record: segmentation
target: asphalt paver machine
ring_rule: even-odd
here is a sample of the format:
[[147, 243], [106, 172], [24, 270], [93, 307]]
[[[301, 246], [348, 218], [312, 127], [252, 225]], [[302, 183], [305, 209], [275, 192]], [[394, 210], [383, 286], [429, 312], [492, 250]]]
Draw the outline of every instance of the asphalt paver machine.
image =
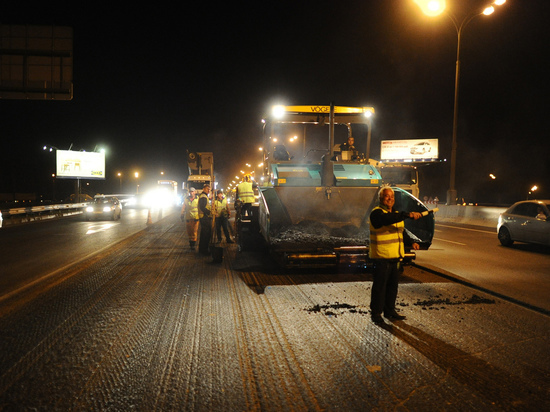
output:
[[[368, 219], [370, 212], [378, 203], [378, 192], [384, 183], [378, 169], [368, 161], [371, 132], [371, 118], [375, 109], [368, 107], [344, 107], [331, 105], [327, 106], [277, 106], [273, 108], [273, 113], [263, 119], [263, 174], [260, 179], [259, 198], [254, 210], [250, 227], [257, 229], [265, 241], [272, 255], [282, 267], [322, 267], [354, 265], [368, 267], [369, 224]], [[430, 247], [434, 231], [433, 213], [422, 219], [405, 221], [406, 230], [425, 249]], [[394, 188], [396, 195], [396, 210], [427, 212], [428, 208], [419, 200], [405, 190]], [[366, 155], [358, 150], [335, 144], [335, 132], [340, 133], [345, 141], [346, 136], [354, 136], [355, 140], [366, 141]], [[414, 259], [415, 253], [407, 250], [406, 261]], [[285, 144], [289, 136], [294, 140], [295, 146]], [[366, 140], [358, 134], [366, 130]]]

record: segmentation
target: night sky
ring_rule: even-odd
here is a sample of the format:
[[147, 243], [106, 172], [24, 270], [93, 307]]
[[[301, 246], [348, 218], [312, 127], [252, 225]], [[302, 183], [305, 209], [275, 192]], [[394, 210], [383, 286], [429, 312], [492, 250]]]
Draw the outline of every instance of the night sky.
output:
[[[122, 185], [126, 192], [135, 187], [131, 175], [138, 169], [144, 181], [158, 179], [162, 169], [165, 178], [181, 182], [186, 176], [186, 150], [213, 152], [217, 178], [223, 186], [247, 163], [258, 163], [261, 140], [261, 119], [273, 104], [373, 106], [377, 112], [373, 122], [371, 158], [379, 159], [381, 140], [439, 138], [440, 159], [450, 159], [457, 35], [451, 20], [445, 15], [434, 18], [425, 17], [411, 0], [365, 0], [361, 1], [301, 1], [154, 3], [154, 7], [135, 4], [125, 7], [109, 2], [44, 2], [37, 6], [0, 4], [0, 24], [67, 25], [74, 29], [73, 101], [34, 101], [0, 100], [0, 130], [2, 149], [0, 193], [35, 192], [50, 198], [54, 157], [41, 149], [45, 143], [58, 147], [91, 150], [97, 145], [107, 148], [107, 180], [90, 182], [84, 189], [91, 193], [119, 191], [118, 171], [123, 174]], [[538, 198], [550, 198], [550, 138], [547, 127], [549, 86], [548, 80], [550, 3], [544, 0], [509, 0], [489, 17], [478, 16], [465, 28], [462, 36], [457, 169], [458, 196], [472, 202], [509, 204], [526, 198], [531, 185], [538, 185]], [[421, 167], [421, 194], [445, 199], [449, 183], [450, 161]], [[450, 11], [459, 16], [488, 2], [472, 0], [446, 0]], [[356, 136], [356, 145], [363, 147], [367, 136]], [[59, 182], [57, 191], [72, 189]]]

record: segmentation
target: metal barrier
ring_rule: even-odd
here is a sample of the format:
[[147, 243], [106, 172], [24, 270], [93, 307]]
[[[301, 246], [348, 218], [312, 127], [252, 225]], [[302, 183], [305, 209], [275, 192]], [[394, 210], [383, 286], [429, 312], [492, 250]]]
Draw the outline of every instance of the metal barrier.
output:
[[[3, 226], [8, 225], [28, 222], [59, 217], [80, 213], [89, 203], [71, 203], [69, 204], [59, 204], [39, 206], [33, 206], [18, 208], [14, 208], [2, 210]], [[2, 225], [0, 222], [0, 228]]]

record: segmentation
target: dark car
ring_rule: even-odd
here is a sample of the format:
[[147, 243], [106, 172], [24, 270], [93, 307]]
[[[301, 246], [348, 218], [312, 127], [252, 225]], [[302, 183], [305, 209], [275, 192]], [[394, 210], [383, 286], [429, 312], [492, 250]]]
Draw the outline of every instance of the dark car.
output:
[[502, 245], [507, 246], [512, 245], [514, 241], [546, 245], [550, 246], [550, 200], [528, 200], [518, 202], [514, 204], [503, 213], [499, 217], [497, 228], [498, 238]]
[[106, 219], [115, 220], [120, 219], [122, 207], [120, 201], [115, 197], [98, 197], [100, 198], [95, 198], [93, 202], [88, 205], [85, 210], [86, 220], [96, 219], [97, 218], [102, 219]]

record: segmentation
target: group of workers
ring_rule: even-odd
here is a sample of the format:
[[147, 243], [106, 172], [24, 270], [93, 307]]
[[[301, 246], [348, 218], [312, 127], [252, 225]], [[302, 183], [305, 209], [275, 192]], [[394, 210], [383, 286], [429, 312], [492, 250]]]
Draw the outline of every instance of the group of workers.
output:
[[[210, 253], [209, 248], [214, 239], [214, 234], [219, 244], [222, 240], [222, 230], [227, 243], [234, 243], [231, 236], [229, 225], [229, 220], [231, 216], [231, 211], [226, 198], [221, 190], [217, 190], [215, 198], [211, 200], [210, 197], [211, 186], [208, 184], [204, 184], [201, 192], [197, 197], [197, 192], [195, 188], [189, 187], [189, 194], [184, 199], [181, 211], [181, 220], [185, 223], [191, 251], [196, 249], [198, 239], [198, 253], [207, 255]], [[251, 216], [254, 198], [253, 185], [248, 174], [237, 187], [237, 212], [244, 216]]]

